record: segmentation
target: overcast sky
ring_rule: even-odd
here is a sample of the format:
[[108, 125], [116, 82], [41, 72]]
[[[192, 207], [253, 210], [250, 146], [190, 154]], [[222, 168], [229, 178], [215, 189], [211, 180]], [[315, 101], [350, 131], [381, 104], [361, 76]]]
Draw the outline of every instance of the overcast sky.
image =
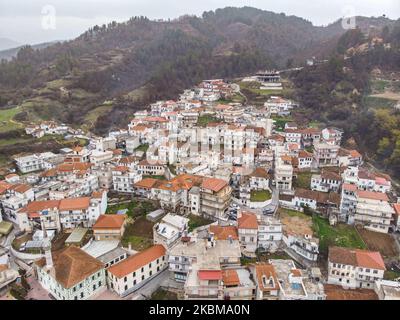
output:
[[[279, 13], [283, 12], [289, 15], [296, 15], [307, 19], [318, 25], [326, 25], [352, 12], [356, 15], [373, 16], [380, 16], [384, 14], [391, 18], [396, 19], [400, 18], [400, 0], [265, 0], [132, 0], [14, 0], [0, 0], [0, 37], [9, 38], [18, 42], [31, 44], [55, 40], [61, 40], [74, 38], [93, 25], [106, 23], [115, 20], [119, 22], [127, 20], [131, 16], [142, 15], [152, 18], [174, 18], [184, 14], [193, 14], [200, 15], [204, 11], [231, 6], [239, 7], [250, 6]], [[53, 12], [55, 8], [55, 26], [52, 18], [42, 18], [47, 14]]]

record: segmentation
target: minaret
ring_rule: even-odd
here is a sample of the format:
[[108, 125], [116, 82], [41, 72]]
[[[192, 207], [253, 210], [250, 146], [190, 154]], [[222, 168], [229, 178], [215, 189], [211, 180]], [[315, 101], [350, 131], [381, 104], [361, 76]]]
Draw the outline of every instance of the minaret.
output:
[[43, 246], [45, 254], [46, 265], [46, 269], [47, 267], [49, 269], [53, 267], [53, 262], [51, 250], [51, 242], [49, 238], [48, 237], [46, 229], [44, 225], [44, 223], [42, 220], [43, 243], [44, 241]]

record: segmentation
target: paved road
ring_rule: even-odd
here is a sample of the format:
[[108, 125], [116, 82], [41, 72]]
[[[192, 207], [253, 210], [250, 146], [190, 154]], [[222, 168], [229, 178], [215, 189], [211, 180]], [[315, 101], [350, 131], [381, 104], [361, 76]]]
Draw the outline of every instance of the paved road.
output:
[[272, 200], [270, 204], [262, 208], [254, 209], [252, 209], [244, 205], [235, 203], [239, 206], [240, 209], [245, 210], [246, 210], [257, 213], [259, 215], [263, 216], [263, 211], [266, 210], [272, 210], [275, 214], [277, 210], [279, 205], [279, 192], [276, 188], [272, 188]]
[[169, 280], [170, 274], [168, 269], [166, 269], [150, 281], [147, 283], [137, 291], [126, 297], [127, 300], [140, 300], [149, 299], [154, 292], [161, 286], [161, 284], [166, 282]]

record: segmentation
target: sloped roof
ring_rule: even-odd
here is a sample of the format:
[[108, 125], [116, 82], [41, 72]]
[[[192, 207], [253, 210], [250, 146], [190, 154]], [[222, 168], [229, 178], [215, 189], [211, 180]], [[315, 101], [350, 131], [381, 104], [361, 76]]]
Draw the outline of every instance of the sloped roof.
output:
[[95, 229], [121, 229], [125, 221], [126, 217], [125, 215], [109, 214], [105, 215], [100, 215], [96, 222], [93, 226], [92, 228]]
[[338, 247], [329, 247], [329, 260], [330, 262], [367, 268], [383, 270], [386, 270], [384, 262], [380, 253], [371, 251], [357, 249], [353, 249]]
[[252, 213], [249, 213], [243, 212], [240, 218], [238, 218], [238, 228], [241, 229], [258, 229], [258, 224], [256, 215]]
[[[72, 245], [58, 253], [54, 251], [53, 256], [55, 275], [57, 282], [67, 289], [72, 287], [84, 280], [88, 277], [104, 268], [104, 264], [91, 256], [84, 251]], [[36, 263], [41, 267], [45, 267], [45, 259], [43, 258]]]
[[109, 272], [118, 278], [121, 278], [135, 271], [153, 261], [165, 255], [166, 251], [163, 245], [155, 245], [122, 261], [110, 267], [107, 272]]

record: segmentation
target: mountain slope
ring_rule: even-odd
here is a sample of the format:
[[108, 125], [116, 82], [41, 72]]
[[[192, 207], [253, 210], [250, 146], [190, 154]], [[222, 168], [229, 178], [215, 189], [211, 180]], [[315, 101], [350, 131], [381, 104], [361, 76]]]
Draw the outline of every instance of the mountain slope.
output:
[[[329, 55], [337, 40], [345, 31], [337, 23], [326, 27], [316, 27], [304, 19], [247, 7], [241, 8], [230, 7], [204, 13], [202, 17], [186, 16], [170, 21], [151, 21], [144, 17], [134, 17], [124, 23], [111, 23], [107, 25], [93, 27], [74, 40], [55, 44], [39, 50], [24, 46], [12, 61], [0, 63], [0, 107], [19, 105], [25, 114], [18, 118], [30, 121], [52, 118], [78, 125], [90, 118], [91, 125], [95, 125], [99, 132], [106, 131], [110, 127], [123, 124], [129, 114], [157, 99], [174, 97], [183, 89], [191, 86], [204, 78], [219, 77], [235, 77], [253, 72], [258, 69], [285, 66], [288, 59], [295, 57], [301, 61], [318, 51], [323, 55]], [[390, 25], [392, 20], [378, 19], [382, 25]], [[369, 18], [359, 18], [367, 26]], [[102, 110], [98, 118], [95, 110]]]

